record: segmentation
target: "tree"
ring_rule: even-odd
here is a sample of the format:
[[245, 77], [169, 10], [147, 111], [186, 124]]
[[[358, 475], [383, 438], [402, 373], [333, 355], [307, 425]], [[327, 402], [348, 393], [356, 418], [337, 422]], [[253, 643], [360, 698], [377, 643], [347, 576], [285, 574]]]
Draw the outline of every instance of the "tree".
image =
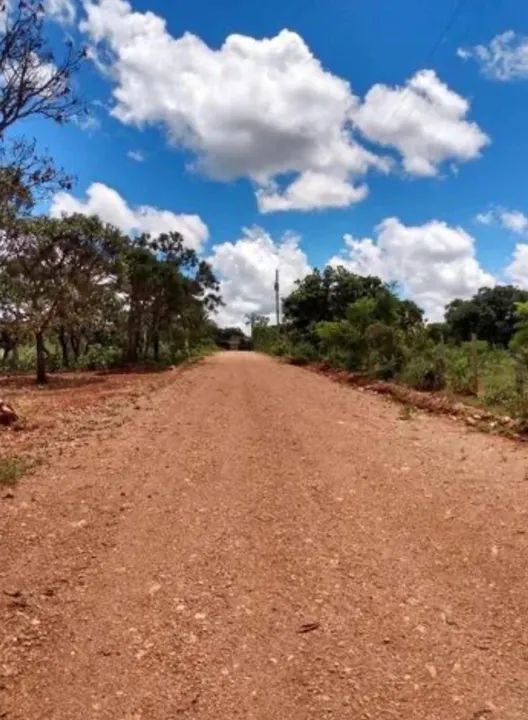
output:
[[252, 312], [245, 315], [246, 324], [249, 324], [250, 328], [251, 337], [253, 338], [255, 330], [265, 327], [269, 326], [269, 318], [256, 312]]
[[507, 286], [496, 286], [492, 288], [482, 288], [469, 300], [456, 299], [446, 307], [446, 321], [450, 337], [457, 342], [470, 341], [472, 333], [476, 333], [479, 338], [492, 344], [507, 347], [516, 329], [516, 303], [528, 301], [528, 292], [509, 285]]
[[43, 29], [45, 14], [42, 3], [34, 0], [22, 0], [14, 8], [4, 2], [2, 15], [3, 29], [0, 38], [0, 137], [4, 137], [5, 131], [18, 121], [29, 117], [40, 116], [62, 123], [84, 111], [83, 103], [77, 98], [71, 87], [72, 75], [77, 71], [86, 52], [74, 50], [69, 41], [61, 58], [56, 57], [45, 42]]
[[74, 49], [68, 40], [63, 57], [57, 57], [49, 48], [44, 36], [45, 11], [42, 3], [35, 0], [12, 0], [0, 4], [0, 22], [3, 26], [0, 36], [0, 222], [3, 230], [13, 222], [13, 218], [20, 214], [27, 214], [44, 194], [71, 187], [71, 179], [61, 170], [56, 168], [51, 158], [37, 153], [35, 142], [24, 138], [5, 138], [6, 132], [19, 121], [36, 116], [44, 117], [62, 123], [86, 111], [84, 104], [73, 91], [72, 78], [80, 66], [85, 53]]
[[353, 370], [366, 369], [385, 376], [392, 376], [400, 366], [403, 360], [405, 346], [421, 325], [422, 312], [413, 304], [399, 299], [390, 288], [382, 286], [374, 297], [363, 296], [349, 305], [344, 319], [320, 322], [316, 325], [315, 332], [321, 344], [322, 351], [335, 362]]
[[528, 302], [517, 302], [515, 310], [516, 314], [516, 330], [510, 342], [511, 349], [515, 351], [528, 351]]
[[374, 297], [383, 287], [383, 283], [379, 278], [371, 276], [365, 277], [354, 274], [341, 267], [336, 268], [329, 266], [321, 272], [316, 269], [302, 280], [298, 281], [294, 290], [283, 302], [284, 320], [296, 331], [301, 335], [309, 336], [316, 324], [323, 321], [335, 321], [345, 318], [348, 306], [363, 297]]
[[45, 334], [70, 315], [92, 307], [95, 296], [113, 281], [116, 274], [116, 265], [123, 246], [123, 238], [115, 228], [104, 224], [98, 218], [75, 215], [58, 220], [44, 217], [19, 220], [17, 232], [3, 238], [4, 262], [0, 272], [0, 315], [31, 331], [35, 340], [37, 375], [37, 381], [44, 384], [47, 380]]
[[178, 232], [159, 235], [156, 239], [148, 235], [141, 236], [131, 244], [126, 254], [125, 263], [126, 267], [124, 288], [128, 296], [128, 360], [133, 363], [146, 356], [150, 347], [155, 361], [160, 358], [160, 344], [162, 333], [167, 338], [177, 330], [184, 339], [196, 326], [198, 318], [205, 322], [205, 311], [213, 311], [221, 302], [218, 282], [208, 263], [199, 260], [195, 252], [185, 246], [183, 238]]

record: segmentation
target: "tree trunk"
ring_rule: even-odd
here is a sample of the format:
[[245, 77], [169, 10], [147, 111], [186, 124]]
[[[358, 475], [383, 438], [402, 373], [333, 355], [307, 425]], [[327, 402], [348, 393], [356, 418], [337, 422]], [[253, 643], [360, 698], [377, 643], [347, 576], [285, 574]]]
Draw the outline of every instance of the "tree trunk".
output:
[[74, 356], [76, 362], [78, 361], [81, 353], [81, 340], [80, 335], [78, 335], [74, 332], [70, 332], [70, 341]]
[[159, 333], [156, 329], [153, 334], [152, 340], [153, 354], [153, 358], [156, 363], [158, 363], [160, 359], [160, 338]]
[[68, 338], [64, 327], [59, 328], [59, 334], [58, 336], [62, 354], [62, 363], [63, 367], [68, 368], [70, 367], [70, 359], [68, 342]]
[[36, 348], [36, 366], [37, 384], [43, 384], [47, 383], [46, 362], [46, 358], [44, 340], [44, 336], [42, 330], [38, 330], [35, 334]]
[[128, 339], [127, 358], [129, 363], [136, 363], [138, 359], [139, 331], [140, 323], [138, 315], [139, 314], [135, 303], [132, 302], [129, 310], [128, 321]]

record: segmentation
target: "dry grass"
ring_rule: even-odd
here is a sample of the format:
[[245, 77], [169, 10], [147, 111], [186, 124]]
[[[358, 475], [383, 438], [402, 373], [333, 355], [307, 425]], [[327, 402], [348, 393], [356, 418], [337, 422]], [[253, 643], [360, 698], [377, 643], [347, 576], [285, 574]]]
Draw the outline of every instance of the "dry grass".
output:
[[5, 458], [0, 458], [0, 486], [5, 485], [15, 485], [28, 469], [32, 462], [25, 458], [13, 457], [7, 457]]

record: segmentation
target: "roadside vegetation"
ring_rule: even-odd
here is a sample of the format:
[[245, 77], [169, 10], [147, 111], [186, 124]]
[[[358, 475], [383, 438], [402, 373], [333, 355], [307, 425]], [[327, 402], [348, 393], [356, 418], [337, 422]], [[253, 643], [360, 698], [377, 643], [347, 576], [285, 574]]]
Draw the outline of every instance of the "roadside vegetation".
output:
[[483, 288], [470, 300], [455, 300], [447, 306], [444, 323], [426, 323], [422, 310], [412, 301], [401, 299], [394, 288], [383, 283], [379, 278], [358, 276], [341, 267], [327, 267], [321, 272], [316, 270], [299, 282], [294, 290], [283, 302], [283, 326], [279, 329], [262, 317], [253, 318], [253, 341], [256, 349], [287, 358], [295, 364], [321, 363], [375, 379], [395, 381], [423, 391], [442, 391], [524, 421], [528, 420], [528, 293], [512, 286]]
[[33, 139], [15, 134], [25, 119], [39, 117], [62, 123], [85, 114], [87, 109], [76, 95], [74, 78], [85, 56], [67, 44], [61, 58], [50, 51], [45, 41], [45, 10], [41, 3], [28, 0], [1, 8], [0, 73], [0, 372], [34, 371], [38, 382], [45, 383], [52, 369], [106, 369], [139, 364], [173, 364], [192, 356], [213, 342], [214, 329], [207, 315], [220, 304], [219, 286], [210, 266], [187, 247], [184, 237], [175, 231], [157, 236], [128, 237], [96, 217], [77, 215], [54, 219], [35, 212], [53, 191], [72, 188], [72, 179], [48, 157], [40, 153]]
[[0, 486], [14, 486], [22, 478], [24, 474], [34, 467], [36, 461], [23, 457], [6, 457], [4, 458], [0, 458]]

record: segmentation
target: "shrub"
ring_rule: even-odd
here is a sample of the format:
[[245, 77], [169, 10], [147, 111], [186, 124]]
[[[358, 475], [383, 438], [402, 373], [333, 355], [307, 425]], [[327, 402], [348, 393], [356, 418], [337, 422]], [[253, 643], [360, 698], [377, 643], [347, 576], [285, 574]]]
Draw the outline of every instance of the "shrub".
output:
[[270, 354], [282, 357], [289, 354], [291, 347], [290, 343], [284, 338], [279, 338], [270, 346], [269, 350]]
[[0, 485], [12, 485], [16, 484], [30, 466], [30, 462], [24, 458], [13, 457], [9, 458], [0, 458]]
[[450, 390], [456, 394], [469, 395], [474, 394], [474, 377], [471, 366], [470, 355], [466, 348], [462, 347], [451, 347], [446, 350], [446, 372], [447, 384]]
[[515, 412], [515, 407], [517, 403], [516, 372], [516, 360], [510, 353], [501, 349], [490, 349], [479, 365], [480, 382], [482, 390], [481, 398], [485, 404], [504, 408], [509, 412]]
[[290, 360], [293, 364], [302, 365], [317, 361], [320, 357], [316, 348], [310, 343], [306, 341], [302, 341], [293, 346], [290, 356]]
[[434, 352], [429, 352], [410, 356], [399, 374], [399, 379], [406, 384], [415, 389], [427, 391], [442, 390], [445, 386], [445, 381], [442, 369]]
[[122, 364], [123, 354], [121, 349], [113, 346], [106, 347], [98, 344], [89, 347], [87, 351], [81, 356], [76, 364], [78, 369], [91, 370], [107, 370], [117, 367]]

